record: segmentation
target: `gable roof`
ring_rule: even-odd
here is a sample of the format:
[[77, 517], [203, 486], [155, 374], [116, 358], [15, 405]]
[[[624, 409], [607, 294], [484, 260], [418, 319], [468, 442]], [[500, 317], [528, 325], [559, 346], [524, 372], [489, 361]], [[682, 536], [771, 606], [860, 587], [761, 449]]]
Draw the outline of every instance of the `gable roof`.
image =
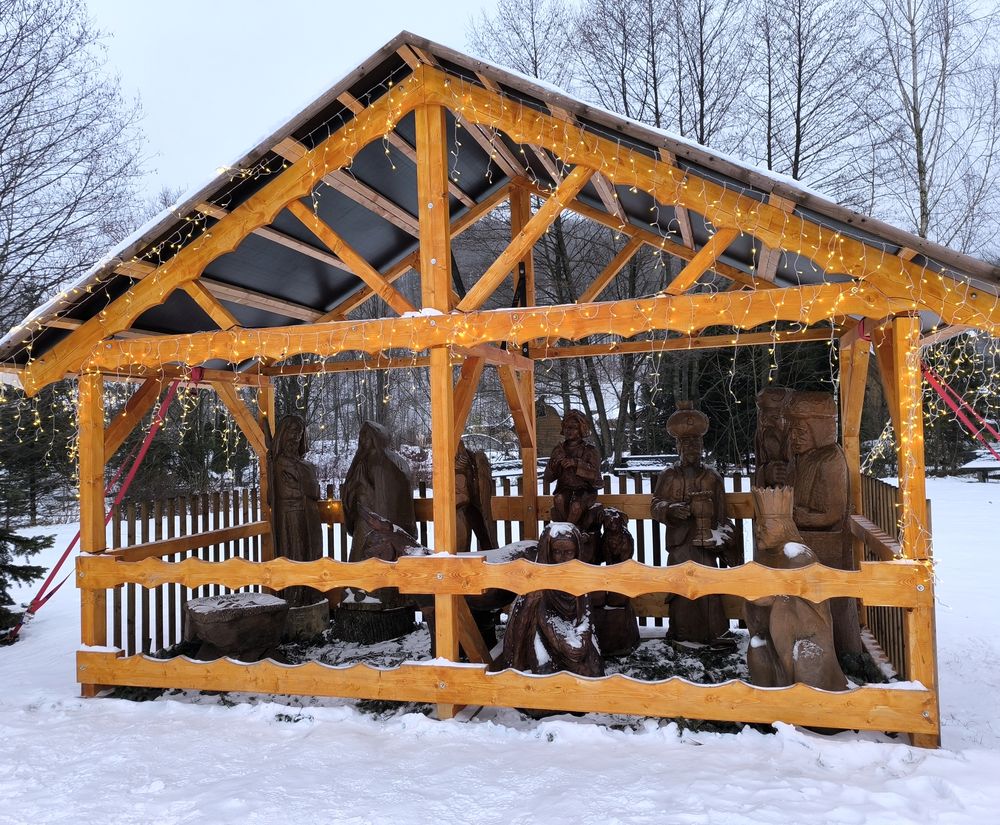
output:
[[[216, 178], [165, 211], [115, 249], [80, 280], [37, 310], [0, 341], [0, 362], [9, 368], [21, 366], [46, 352], [164, 262], [256, 192], [303, 150], [312, 149], [414, 71], [405, 55], [419, 55], [449, 74], [497, 91], [527, 107], [575, 121], [575, 125], [650, 157], [668, 156], [693, 180], [708, 180], [761, 202], [779, 200], [794, 214], [893, 255], [903, 253], [916, 264], [995, 295], [1000, 294], [1000, 269], [836, 204], [792, 180], [592, 106], [547, 85], [404, 31]], [[243, 327], [276, 327], [321, 320], [366, 292], [363, 282], [286, 209], [269, 224], [208, 265], [200, 281]], [[401, 117], [389, 140], [371, 143], [356, 154], [349, 169], [337, 172], [314, 205], [319, 217], [333, 227], [375, 270], [397, 274], [417, 248], [416, 166], [413, 160], [414, 116]], [[453, 171], [451, 210], [453, 220], [489, 202], [516, 176], [527, 177], [542, 193], [558, 184], [559, 159], [542, 148], [527, 152], [502, 133], [494, 146], [460, 138], [454, 115], [447, 115]], [[703, 216], [655, 202], [648, 194], [620, 186], [602, 192], [600, 179], [590, 181], [571, 207], [611, 226], [622, 221], [696, 252], [713, 233]], [[134, 334], [174, 334], [216, 329], [216, 325], [183, 290], [175, 290], [164, 302], [141, 313], [133, 325]], [[782, 287], [837, 281], [839, 273], [822, 271], [813, 262], [786, 249], [774, 267], [774, 282]], [[719, 267], [751, 276], [760, 257], [761, 244], [746, 234], [729, 245]]]

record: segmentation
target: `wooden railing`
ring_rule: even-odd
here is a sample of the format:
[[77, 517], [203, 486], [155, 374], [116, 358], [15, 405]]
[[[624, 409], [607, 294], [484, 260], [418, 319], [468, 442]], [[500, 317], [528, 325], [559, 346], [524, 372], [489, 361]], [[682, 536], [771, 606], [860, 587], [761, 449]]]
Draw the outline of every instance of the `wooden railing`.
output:
[[[853, 516], [851, 526], [853, 535], [863, 543], [863, 561], [888, 561], [901, 558], [903, 553], [898, 537], [899, 491], [897, 487], [870, 476], [862, 476], [862, 514]], [[896, 674], [902, 679], [909, 679], [909, 656], [905, 609], [898, 607], [865, 604], [863, 610], [863, 622], [878, 643]], [[931, 503], [927, 501], [928, 517], [931, 511]]]
[[[326, 523], [325, 558], [316, 562], [260, 561], [260, 537], [268, 528], [258, 517], [256, 491], [184, 498], [161, 504], [128, 504], [115, 520], [116, 551], [79, 559], [78, 582], [86, 609], [94, 594], [111, 589], [109, 611], [113, 629], [109, 639], [121, 653], [84, 649], [79, 653], [80, 681], [91, 684], [255, 691], [458, 704], [483, 704], [574, 711], [633, 713], [751, 722], [782, 720], [797, 724], [928, 733], [938, 730], [936, 693], [922, 689], [892, 690], [871, 686], [836, 695], [801, 686], [763, 691], [739, 682], [700, 686], [676, 679], [644, 683], [618, 676], [588, 680], [565, 673], [544, 678], [513, 673], [487, 674], [481, 666], [407, 664], [386, 672], [365, 667], [333, 668], [314, 663], [290, 668], [265, 661], [248, 666], [229, 662], [195, 663], [184, 658], [152, 659], [142, 656], [180, 640], [184, 601], [191, 597], [238, 590], [306, 585], [328, 592], [346, 586], [374, 589], [392, 586], [406, 593], [446, 595], [475, 594], [493, 586], [520, 593], [549, 588], [575, 593], [608, 590], [632, 596], [647, 620], [662, 624], [664, 593], [695, 597], [719, 592], [737, 606], [748, 598], [784, 594], [820, 601], [839, 595], [862, 599], [880, 640], [901, 675], [906, 669], [906, 634], [913, 631], [915, 615], [928, 627], [933, 608], [924, 579], [931, 573], [927, 564], [897, 559], [893, 537], [866, 516], [854, 518], [852, 527], [864, 542], [866, 559], [854, 573], [817, 566], [801, 570], [777, 571], [751, 563], [725, 570], [686, 564], [667, 568], [662, 525], [649, 519], [650, 473], [610, 477], [601, 500], [626, 512], [636, 543], [636, 560], [612, 567], [593, 567], [577, 562], [555, 567], [521, 562], [487, 566], [481, 557], [417, 557], [396, 562], [344, 563], [349, 546], [339, 501], [330, 498], [322, 505]], [[517, 485], [504, 479], [493, 504], [501, 545], [524, 536]], [[432, 547], [431, 500], [421, 488], [415, 498], [419, 538]], [[728, 513], [747, 531], [752, 510], [748, 492], [727, 494]], [[542, 495], [538, 503], [539, 521], [546, 520], [552, 496]]]
[[[566, 673], [541, 677], [509, 671], [494, 676], [482, 666], [444, 663], [403, 665], [386, 671], [363, 666], [331, 667], [315, 663], [291, 667], [268, 661], [242, 665], [225, 660], [198, 664], [182, 657], [159, 661], [138, 655], [83, 649], [78, 655], [79, 680], [94, 684], [270, 692], [456, 704], [511, 706], [543, 709], [689, 717], [748, 722], [768, 722], [780, 719], [795, 724], [832, 726], [933, 734], [937, 729], [936, 696], [928, 689], [893, 690], [872, 686], [833, 694], [800, 685], [782, 689], [758, 689], [741, 682], [699, 686], [677, 678], [645, 683], [618, 675], [591, 680]], [[283, 559], [262, 563], [236, 558], [212, 563], [196, 558], [174, 563], [151, 557], [133, 563], [108, 555], [79, 558], [78, 579], [85, 604], [95, 601], [87, 595], [129, 583], [157, 587], [173, 583], [189, 588], [306, 585], [325, 591], [350, 585], [363, 588], [397, 587], [403, 592], [442, 595], [477, 594], [492, 586], [520, 593], [557, 588], [576, 594], [604, 589], [635, 596], [651, 592], [673, 592], [691, 598], [718, 592], [744, 599], [773, 594], [795, 595], [815, 601], [846, 595], [863, 598], [867, 603], [929, 610], [929, 588], [919, 587], [928, 568], [916, 562], [865, 563], [860, 571], [840, 571], [818, 566], [781, 572], [752, 563], [723, 571], [692, 564], [655, 568], [629, 562], [609, 568], [586, 565], [576, 561], [556, 566], [519, 562], [489, 565], [480, 557], [413, 557], [390, 563], [372, 560], [354, 564], [325, 560], [300, 564]]]

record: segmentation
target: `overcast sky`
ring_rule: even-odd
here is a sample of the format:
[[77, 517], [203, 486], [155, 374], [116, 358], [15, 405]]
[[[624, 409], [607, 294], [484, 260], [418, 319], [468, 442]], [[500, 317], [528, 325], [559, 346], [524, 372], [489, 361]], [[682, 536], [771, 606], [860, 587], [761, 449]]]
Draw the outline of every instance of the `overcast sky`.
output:
[[403, 29], [463, 50], [470, 16], [495, 3], [478, 0], [458, 4], [396, 0], [278, 0], [170, 0], [87, 0], [96, 25], [108, 33], [109, 67], [120, 75], [124, 93], [141, 98], [150, 169], [146, 190], [151, 196], [164, 187], [188, 189], [213, 178], [218, 168], [231, 163]]

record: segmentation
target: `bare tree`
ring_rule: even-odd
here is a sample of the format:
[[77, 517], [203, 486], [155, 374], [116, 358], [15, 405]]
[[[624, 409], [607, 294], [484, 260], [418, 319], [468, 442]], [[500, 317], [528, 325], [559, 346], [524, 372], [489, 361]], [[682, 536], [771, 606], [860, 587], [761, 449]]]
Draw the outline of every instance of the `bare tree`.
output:
[[890, 202], [891, 218], [904, 219], [918, 235], [981, 254], [996, 249], [997, 209], [1000, 205], [1000, 176], [996, 167], [1000, 156], [1000, 75], [995, 38], [1000, 12], [994, 4], [975, 6], [962, 0], [869, 0], [869, 18], [879, 33], [884, 48], [877, 66], [881, 109], [872, 127], [880, 140], [876, 150], [877, 164], [882, 171], [880, 193]]
[[140, 139], [136, 128], [137, 106], [123, 99], [116, 79], [105, 73], [100, 34], [92, 27], [80, 0], [4, 0], [0, 17], [0, 285], [0, 323], [22, 318], [41, 295], [58, 287], [95, 261], [117, 229], [130, 221], [133, 186], [139, 174]]
[[771, 169], [807, 182], [841, 201], [859, 201], [865, 169], [857, 163], [859, 149], [867, 144], [866, 113], [871, 105], [872, 39], [863, 20], [863, 7], [855, 0], [758, 0], [753, 16], [760, 43], [752, 62], [752, 86], [747, 101], [757, 120], [747, 145]]

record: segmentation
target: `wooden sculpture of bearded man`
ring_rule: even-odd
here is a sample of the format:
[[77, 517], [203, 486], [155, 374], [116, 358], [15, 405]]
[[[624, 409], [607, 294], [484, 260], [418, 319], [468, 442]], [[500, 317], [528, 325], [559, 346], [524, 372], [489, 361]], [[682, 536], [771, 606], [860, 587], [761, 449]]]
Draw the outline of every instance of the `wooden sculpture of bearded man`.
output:
[[[747, 657], [750, 681], [759, 687], [784, 687], [800, 682], [823, 690], [839, 691], [848, 689], [847, 680], [839, 665], [834, 644], [833, 622], [829, 601], [815, 603], [795, 596], [770, 596], [745, 603], [745, 616], [751, 639]], [[777, 569], [799, 569], [818, 562], [816, 554], [805, 544], [792, 519], [793, 491], [786, 487], [764, 489], [755, 487], [752, 491], [755, 508], [755, 531], [760, 564]]]

